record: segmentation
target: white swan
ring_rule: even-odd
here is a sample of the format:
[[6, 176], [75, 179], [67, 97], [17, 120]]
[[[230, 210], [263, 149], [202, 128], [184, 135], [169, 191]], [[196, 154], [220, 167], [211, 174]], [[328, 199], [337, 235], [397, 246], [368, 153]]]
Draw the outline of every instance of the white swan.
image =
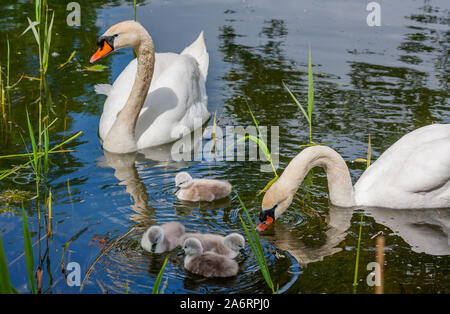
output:
[[126, 153], [175, 141], [204, 123], [210, 116], [207, 107], [207, 98], [205, 86], [209, 62], [209, 56], [207, 52], [202, 31], [196, 40], [179, 54], [173, 53], [155, 53], [152, 39], [143, 26], [136, 21], [124, 21], [109, 28], [98, 40], [99, 50], [91, 57], [91, 63], [113, 51], [130, 46], [136, 51], [137, 58], [131, 61], [115, 81], [113, 85], [104, 84], [96, 85], [96, 93], [107, 95], [100, 121], [99, 134], [105, 150], [115, 153]]
[[349, 171], [345, 162], [337, 152], [327, 146], [315, 146], [307, 148], [300, 153], [291, 161], [277, 181], [272, 185], [263, 198], [260, 218], [261, 222], [256, 229], [261, 231], [265, 229], [288, 208], [296, 191], [311, 168], [318, 166], [324, 168], [327, 176], [330, 200], [332, 204], [341, 207], [350, 207], [359, 206], [404, 209], [439, 208], [450, 207], [450, 124], [434, 124], [420, 128], [405, 135], [384, 152], [363, 174], [353, 188]]

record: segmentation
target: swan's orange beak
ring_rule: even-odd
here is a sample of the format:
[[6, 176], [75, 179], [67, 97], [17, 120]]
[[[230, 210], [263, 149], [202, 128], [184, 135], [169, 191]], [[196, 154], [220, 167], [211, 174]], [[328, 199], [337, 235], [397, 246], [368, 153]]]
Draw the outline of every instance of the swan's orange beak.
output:
[[92, 57], [91, 56], [90, 63], [93, 63], [99, 59], [105, 56], [113, 50], [111, 46], [105, 41], [104, 42], [103, 47], [99, 47], [98, 49]]
[[255, 229], [260, 232], [264, 231], [266, 229], [273, 223], [274, 219], [272, 217], [268, 216], [267, 216], [265, 221], [263, 221], [257, 225]]

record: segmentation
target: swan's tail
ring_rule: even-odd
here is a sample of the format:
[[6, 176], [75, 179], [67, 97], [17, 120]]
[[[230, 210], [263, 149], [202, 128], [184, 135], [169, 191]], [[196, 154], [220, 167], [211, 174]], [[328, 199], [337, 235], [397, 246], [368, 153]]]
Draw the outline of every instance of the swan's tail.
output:
[[208, 71], [209, 61], [209, 55], [206, 49], [206, 44], [205, 44], [203, 31], [201, 31], [201, 32], [197, 39], [189, 46], [184, 49], [181, 53], [182, 54], [188, 54], [195, 58], [199, 64], [199, 68], [206, 82], [206, 80]]

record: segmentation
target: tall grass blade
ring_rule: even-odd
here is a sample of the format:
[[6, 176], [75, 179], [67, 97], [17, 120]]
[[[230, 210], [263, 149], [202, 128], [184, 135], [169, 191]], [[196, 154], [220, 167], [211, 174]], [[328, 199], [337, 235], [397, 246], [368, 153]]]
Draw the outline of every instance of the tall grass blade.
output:
[[47, 235], [52, 235], [52, 192], [50, 188], [48, 199], [48, 231]]
[[160, 292], [159, 288], [161, 283], [162, 278], [164, 271], [165, 268], [168, 260], [168, 258], [167, 256], [160, 270], [155, 282], [152, 292], [152, 294], [159, 294]]
[[7, 69], [6, 84], [6, 88], [9, 89], [10, 87], [10, 43], [8, 38], [7, 40]]
[[22, 210], [23, 226], [24, 242], [26, 261], [30, 285], [31, 293], [34, 294], [36, 293], [34, 281], [34, 259], [31, 240], [31, 237], [27, 220], [24, 208], [22, 202]]
[[36, 20], [35, 22], [31, 21], [31, 19], [27, 17], [27, 19], [29, 23], [29, 25], [20, 36], [24, 35], [26, 33], [31, 29], [33, 33], [35, 40], [38, 45], [39, 49], [41, 45], [40, 42], [40, 38], [38, 32], [38, 31], [35, 26], [40, 24]]
[[275, 294], [274, 285], [271, 279], [269, 270], [259, 238], [252, 220], [247, 210], [245, 205], [240, 198], [236, 190], [235, 193], [246, 215], [248, 222], [249, 220], [250, 227], [252, 231], [253, 240], [246, 225], [240, 214], [239, 215], [242, 224], [248, 240], [256, 258], [263, 276], [272, 292]]
[[52, 36], [52, 32], [54, 17], [55, 13], [53, 10], [52, 14], [52, 18], [49, 26], [47, 30], [47, 17], [48, 11], [46, 11], [46, 21], [44, 34], [45, 34], [44, 38], [43, 65], [44, 74], [47, 73], [48, 67], [48, 62], [50, 51], [51, 42]]
[[7, 266], [7, 263], [3, 247], [3, 241], [2, 243], [1, 233], [0, 235], [0, 294], [10, 294], [15, 292], [15, 290], [12, 285], [10, 280], [9, 273]]
[[264, 192], [269, 189], [274, 182], [278, 180], [279, 177], [277, 176], [273, 178], [260, 192], [258, 192], [257, 196], [261, 195]]
[[359, 233], [358, 241], [356, 258], [355, 267], [354, 277], [353, 288], [353, 293], [356, 293], [356, 289], [358, 277], [359, 260], [360, 252], [360, 247], [362, 230], [363, 220], [363, 213], [361, 213], [361, 217]]
[[308, 113], [310, 124], [312, 121], [312, 116], [314, 101], [314, 96], [313, 77], [312, 67], [311, 56], [311, 48], [309, 48], [309, 52], [308, 71]]
[[58, 69], [60, 69], [67, 65], [73, 58], [77, 51], [75, 49], [69, 57], [67, 61], [63, 63], [58, 66]]
[[284, 82], [282, 82], [283, 85], [288, 92], [291, 97], [297, 105], [301, 111], [304, 115], [309, 124], [310, 123], [310, 119], [308, 114], [295, 96]]
[[27, 122], [29, 133], [30, 138], [32, 146], [33, 156], [33, 163], [35, 171], [37, 172], [38, 162], [38, 151], [36, 143], [32, 126], [30, 120], [28, 110], [26, 110], [27, 120]]

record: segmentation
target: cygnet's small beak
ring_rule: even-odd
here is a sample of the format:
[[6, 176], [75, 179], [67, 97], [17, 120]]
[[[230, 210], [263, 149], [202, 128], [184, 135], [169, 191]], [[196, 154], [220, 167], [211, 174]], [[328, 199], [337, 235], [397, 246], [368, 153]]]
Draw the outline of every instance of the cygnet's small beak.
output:
[[183, 250], [182, 250], [176, 255], [179, 256], [184, 256], [185, 255], [185, 251]]
[[242, 248], [239, 250], [240, 254], [245, 255], [246, 252], [244, 248]]
[[153, 243], [151, 247], [151, 252], [153, 252], [154, 253], [156, 249], [157, 243]]

